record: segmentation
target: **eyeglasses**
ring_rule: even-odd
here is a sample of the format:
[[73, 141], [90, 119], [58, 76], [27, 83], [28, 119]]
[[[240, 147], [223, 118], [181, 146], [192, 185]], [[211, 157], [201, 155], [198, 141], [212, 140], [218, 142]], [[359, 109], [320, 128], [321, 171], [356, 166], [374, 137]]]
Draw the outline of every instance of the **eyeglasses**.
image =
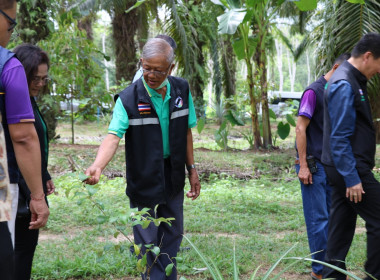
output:
[[157, 77], [160, 78], [162, 78], [167, 75], [169, 70], [171, 66], [171, 64], [165, 72], [150, 70], [149, 70], [142, 68], [143, 74], [147, 74], [149, 75], [151, 73]]
[[43, 85], [46, 85], [50, 80], [50, 78], [48, 77], [44, 77], [34, 76], [33, 78], [32, 76], [31, 82], [36, 85], [40, 83], [41, 81]]
[[10, 26], [8, 29], [8, 31], [10, 31], [14, 29], [17, 24], [16, 20], [15, 20], [8, 16], [5, 12], [0, 9], [0, 13], [4, 15], [5, 18], [7, 18], [8, 22], [9, 20]]

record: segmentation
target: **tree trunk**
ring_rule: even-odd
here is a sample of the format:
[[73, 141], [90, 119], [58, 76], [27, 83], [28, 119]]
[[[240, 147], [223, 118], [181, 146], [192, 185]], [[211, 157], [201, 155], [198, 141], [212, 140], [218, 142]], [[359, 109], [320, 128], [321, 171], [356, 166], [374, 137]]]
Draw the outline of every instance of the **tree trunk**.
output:
[[72, 137], [71, 144], [74, 144], [75, 140], [74, 131], [74, 116], [73, 99], [74, 92], [73, 91], [73, 87], [71, 87], [70, 105], [71, 117], [71, 127]]
[[93, 27], [92, 27], [94, 19], [94, 15], [92, 14], [89, 15], [83, 18], [78, 21], [78, 28], [81, 30], [85, 30], [87, 35], [87, 39], [92, 41], [93, 39]]
[[275, 45], [277, 53], [277, 66], [279, 74], [279, 92], [282, 93], [283, 91], [283, 84], [284, 80], [283, 71], [282, 55], [283, 53], [282, 48], [282, 44], [276, 40], [275, 41]]
[[268, 93], [267, 74], [266, 61], [262, 61], [261, 63], [261, 67], [260, 68], [262, 72], [260, 76], [261, 99], [262, 112], [262, 116], [263, 138], [263, 145], [265, 149], [268, 149], [272, 147], [272, 140], [270, 123], [269, 110], [268, 97]]
[[[205, 112], [203, 94], [203, 90], [205, 86], [204, 79], [199, 71], [197, 71], [194, 68], [194, 72], [188, 79], [194, 101], [197, 117], [203, 117]], [[202, 53], [202, 50], [204, 43], [199, 40], [197, 40], [197, 45], [199, 49], [199, 50], [196, 54], [195, 60], [199, 67], [200, 67], [204, 68], [205, 66], [204, 57]]]
[[290, 55], [288, 49], [287, 52], [287, 56], [289, 72], [290, 86], [291, 86], [290, 91], [293, 92], [294, 92], [295, 77], [296, 71], [296, 64], [295, 62], [290, 60]]
[[[113, 35], [114, 42], [115, 46], [116, 56], [116, 79], [118, 82], [123, 78], [128, 81], [131, 81], [133, 78], [137, 69], [136, 46], [134, 38], [137, 30], [137, 24], [138, 20], [137, 15], [137, 9], [135, 9], [128, 13], [129, 14], [124, 13], [124, 10], [114, 9], [114, 18], [112, 19]], [[133, 0], [128, 0], [125, 9], [127, 9], [132, 6], [136, 2]]]
[[[222, 44], [223, 48], [222, 49], [222, 81], [224, 92], [225, 97], [228, 98], [235, 95], [236, 91], [236, 74], [237, 68], [236, 63], [236, 59], [230, 39], [223, 39]], [[235, 104], [225, 104], [229, 107], [231, 107]]]
[[261, 96], [262, 119], [263, 139], [263, 145], [264, 149], [268, 149], [272, 147], [272, 141], [271, 134], [269, 113], [268, 96], [267, 70], [267, 60], [265, 48], [265, 32], [262, 31], [259, 35], [259, 39], [258, 44], [256, 50], [255, 58], [256, 68], [256, 80], [258, 80], [260, 84]]
[[258, 149], [262, 147], [262, 143], [260, 133], [258, 114], [257, 105], [257, 100], [254, 93], [254, 84], [253, 73], [252, 64], [249, 58], [246, 58], [245, 61], [246, 61], [247, 69], [247, 80], [250, 99], [251, 113], [252, 127], [254, 138], [254, 145], [256, 149]]

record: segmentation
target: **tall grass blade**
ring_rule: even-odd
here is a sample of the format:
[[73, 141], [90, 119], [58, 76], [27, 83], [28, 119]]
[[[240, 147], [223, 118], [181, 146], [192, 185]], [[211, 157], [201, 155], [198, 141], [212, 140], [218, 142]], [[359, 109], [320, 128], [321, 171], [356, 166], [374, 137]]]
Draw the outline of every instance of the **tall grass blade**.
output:
[[363, 279], [345, 270], [333, 265], [326, 263], [322, 261], [317, 260], [309, 258], [293, 257], [288, 257], [283, 259], [294, 259], [304, 261], [310, 261], [322, 264], [327, 267], [335, 269], [335, 270], [344, 274], [350, 277], [350, 279], [361, 280]]
[[[188, 241], [191, 246], [196, 252], [200, 257], [208, 269], [214, 280], [220, 279], [218, 280], [223, 280], [223, 279], [220, 272], [212, 261], [211, 260], [211, 265], [209, 262], [206, 258], [199, 250], [191, 241], [189, 241], [191, 240], [184, 235], [182, 236]], [[214, 270], [215, 267], [215, 272]]]
[[261, 266], [260, 264], [255, 270], [252, 275], [250, 279], [251, 280], [255, 280], [256, 275]]
[[233, 254], [233, 265], [234, 275], [233, 273], [234, 277], [234, 280], [239, 280], [239, 276], [237, 264], [236, 259], [236, 250], [235, 243], [234, 241]]
[[[272, 279], [270, 280], [275, 280], [277, 279], [285, 272], [290, 268], [294, 266], [300, 262], [301, 262], [305, 259], [299, 259], [288, 265], [282, 270]], [[286, 259], [288, 258], [283, 258]]]
[[269, 276], [277, 266], [285, 257], [290, 251], [296, 247], [298, 243], [295, 244], [282, 255], [271, 267], [267, 272], [262, 279], [264, 280], [268, 279]]

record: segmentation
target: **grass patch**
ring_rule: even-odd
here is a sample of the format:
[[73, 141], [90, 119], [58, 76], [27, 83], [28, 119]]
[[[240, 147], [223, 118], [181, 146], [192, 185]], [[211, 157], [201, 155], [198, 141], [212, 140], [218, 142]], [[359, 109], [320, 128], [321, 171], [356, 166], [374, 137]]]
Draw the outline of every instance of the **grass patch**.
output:
[[[289, 248], [298, 243], [289, 256], [307, 256], [309, 252], [303, 215], [300, 188], [293, 167], [295, 153], [293, 149], [275, 150], [271, 152], [235, 151], [225, 152], [217, 150], [210, 150], [206, 146], [213, 141], [212, 128], [208, 128], [200, 135], [194, 133], [197, 148], [194, 153], [197, 167], [201, 176], [202, 190], [200, 198], [192, 202], [185, 198], [184, 208], [185, 222], [185, 234], [207, 257], [215, 262], [226, 278], [232, 278], [233, 247], [236, 246], [236, 256], [240, 273], [247, 279], [260, 264], [263, 268], [260, 273], [267, 269]], [[64, 193], [70, 181], [67, 174], [73, 171], [73, 166], [68, 162], [70, 157], [84, 170], [94, 160], [100, 139], [91, 142], [96, 133], [105, 135], [107, 127], [101, 127], [91, 124], [78, 124], [76, 130], [81, 133], [83, 141], [82, 145], [69, 145], [62, 142], [68, 130], [60, 125], [61, 138], [51, 145], [49, 164], [57, 189], [58, 194], [49, 197], [51, 215], [47, 227], [41, 230], [39, 245], [36, 252], [33, 269], [32, 279], [127, 279], [139, 278], [135, 269], [136, 259], [130, 255], [128, 241], [120, 237], [114, 238], [115, 229], [109, 224], [99, 224], [97, 217], [100, 213], [90, 202], [85, 200], [78, 204], [78, 199], [67, 199]], [[122, 177], [125, 173], [124, 148], [122, 144], [106, 170], [95, 197], [104, 204], [105, 210], [111, 212], [129, 210], [129, 201], [125, 194], [125, 179]], [[191, 279], [205, 279], [210, 276], [207, 272], [199, 273], [204, 265], [193, 249], [187, 250], [188, 243], [183, 241], [179, 255], [184, 261], [178, 265], [179, 274]], [[366, 240], [365, 231], [361, 230], [355, 236], [347, 261], [348, 267], [352, 272], [362, 268], [365, 257]], [[305, 279], [310, 271], [310, 263], [301, 263], [295, 267], [292, 267], [282, 279]], [[358, 227], [363, 228], [365, 223], [359, 218]], [[288, 262], [284, 261], [279, 269], [284, 268]], [[131, 228], [126, 226], [126, 231], [131, 235]]]

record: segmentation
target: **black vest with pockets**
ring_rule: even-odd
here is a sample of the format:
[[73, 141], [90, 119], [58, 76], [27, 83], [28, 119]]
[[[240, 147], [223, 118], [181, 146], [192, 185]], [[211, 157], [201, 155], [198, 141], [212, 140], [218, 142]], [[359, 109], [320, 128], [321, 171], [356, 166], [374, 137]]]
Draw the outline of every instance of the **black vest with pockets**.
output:
[[[0, 78], [0, 107], [2, 123], [4, 129], [4, 133], [6, 145], [8, 164], [8, 168], [10, 183], [18, 183], [20, 175], [19, 169], [17, 163], [14, 151], [12, 142], [10, 136], [6, 117], [5, 98], [5, 92]], [[8, 60], [12, 58], [15, 54], [4, 48], [0, 47], [0, 75], [2, 72], [4, 66]]]
[[[152, 206], [165, 203], [167, 199], [177, 194], [183, 190], [185, 182], [185, 171], [187, 140], [189, 105], [188, 101], [189, 91], [189, 86], [187, 81], [180, 78], [170, 76], [168, 77], [171, 87], [169, 109], [169, 134], [171, 177], [171, 184], [165, 184], [162, 132], [158, 117], [147, 91], [141, 79], [140, 79], [115, 96], [115, 100], [120, 97], [129, 119], [129, 127], [126, 132], [125, 137], [125, 145], [127, 172], [126, 171], [127, 183], [126, 193], [132, 201], [148, 206]], [[166, 185], [171, 185], [171, 191], [165, 188]]]
[[324, 88], [327, 81], [322, 75], [320, 78], [308, 86], [305, 90], [301, 98], [303, 97], [305, 92], [311, 89], [315, 92], [316, 96], [316, 104], [314, 112], [306, 131], [307, 143], [307, 155], [311, 155], [320, 161], [322, 152], [323, 132], [323, 98]]
[[329, 115], [327, 110], [328, 106], [340, 106], [340, 104], [327, 104], [328, 100], [327, 94], [331, 85], [341, 80], [345, 80], [351, 84], [354, 96], [354, 104], [356, 113], [355, 130], [354, 134], [350, 137], [350, 141], [353, 153], [356, 160], [356, 168], [360, 175], [361, 171], [365, 172], [372, 169], [375, 165], [376, 139], [368, 96], [367, 89], [367, 78], [357, 69], [345, 60], [335, 72], [329, 81], [327, 89], [325, 92], [324, 101], [325, 106], [324, 123], [324, 133], [323, 146], [322, 161], [325, 165], [334, 166], [334, 163], [331, 157], [330, 148], [331, 125]]

